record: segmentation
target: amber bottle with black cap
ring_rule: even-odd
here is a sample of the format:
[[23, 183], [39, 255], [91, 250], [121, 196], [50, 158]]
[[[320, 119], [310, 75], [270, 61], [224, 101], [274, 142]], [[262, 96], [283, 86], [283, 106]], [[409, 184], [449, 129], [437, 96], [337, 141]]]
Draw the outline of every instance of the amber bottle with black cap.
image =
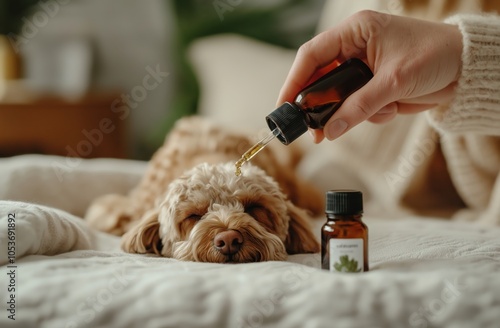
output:
[[315, 129], [322, 129], [330, 118], [342, 104], [346, 98], [366, 84], [373, 76], [369, 67], [362, 60], [353, 58], [346, 61], [306, 87], [301, 91], [297, 95], [292, 103], [286, 102], [269, 114], [266, 119], [268, 125], [275, 135], [283, 144], [288, 145], [304, 133], [310, 128]]
[[321, 230], [321, 253], [322, 269], [337, 272], [363, 272], [369, 270], [368, 261], [368, 228], [362, 221], [363, 205], [362, 192], [353, 190], [332, 190], [327, 192], [326, 197], [326, 211], [327, 221], [323, 226]]
[[286, 102], [266, 116], [266, 120], [268, 125], [271, 130], [270, 134], [261, 140], [242, 155], [240, 159], [235, 163], [235, 173], [238, 177], [241, 173], [241, 167], [244, 163], [249, 161], [259, 152], [272, 140], [276, 137], [284, 144], [288, 145], [307, 131], [309, 127], [313, 129], [322, 129], [330, 118], [342, 104], [346, 98], [366, 84], [373, 76], [372, 72], [366, 64], [359, 59], [353, 58], [344, 62], [309, 85], [299, 92], [292, 103]]

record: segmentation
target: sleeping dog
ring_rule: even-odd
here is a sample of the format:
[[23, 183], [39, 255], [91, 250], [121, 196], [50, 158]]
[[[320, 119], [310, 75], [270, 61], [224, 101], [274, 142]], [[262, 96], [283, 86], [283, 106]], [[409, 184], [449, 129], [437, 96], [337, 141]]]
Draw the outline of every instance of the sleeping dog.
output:
[[278, 145], [273, 149], [272, 144], [264, 149], [249, 163], [243, 166], [241, 175], [236, 177], [234, 163], [252, 144], [249, 136], [229, 131], [199, 117], [189, 117], [179, 120], [167, 137], [163, 146], [154, 154], [139, 185], [127, 195], [105, 195], [95, 200], [87, 211], [86, 218], [89, 225], [105, 232], [122, 235], [122, 249], [131, 253], [153, 253], [163, 256], [188, 261], [227, 263], [285, 260], [288, 254], [319, 252], [319, 244], [311, 231], [309, 219], [323, 211], [323, 195], [311, 185], [296, 176], [294, 169], [301, 155], [296, 147]]

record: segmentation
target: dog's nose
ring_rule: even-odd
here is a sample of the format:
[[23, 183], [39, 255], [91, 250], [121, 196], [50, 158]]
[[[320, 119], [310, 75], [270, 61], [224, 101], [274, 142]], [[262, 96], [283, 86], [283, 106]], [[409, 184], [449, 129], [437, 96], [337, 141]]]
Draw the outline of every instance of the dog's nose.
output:
[[233, 255], [239, 251], [243, 243], [243, 238], [242, 234], [238, 231], [234, 230], [230, 230], [221, 232], [216, 235], [214, 239], [214, 245], [219, 252], [224, 255]]

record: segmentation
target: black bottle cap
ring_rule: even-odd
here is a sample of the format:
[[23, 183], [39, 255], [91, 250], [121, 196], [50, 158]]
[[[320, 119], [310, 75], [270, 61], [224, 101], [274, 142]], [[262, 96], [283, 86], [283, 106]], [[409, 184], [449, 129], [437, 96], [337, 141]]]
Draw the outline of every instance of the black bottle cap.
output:
[[328, 214], [347, 215], [352, 215], [359, 214], [363, 212], [363, 207], [362, 192], [353, 190], [331, 190], [326, 193], [326, 208], [325, 212]]
[[279, 133], [277, 137], [284, 145], [288, 145], [308, 130], [308, 127], [305, 121], [303, 112], [299, 108], [288, 102], [284, 102], [281, 106], [277, 108], [266, 117], [266, 121], [271, 131], [278, 127]]

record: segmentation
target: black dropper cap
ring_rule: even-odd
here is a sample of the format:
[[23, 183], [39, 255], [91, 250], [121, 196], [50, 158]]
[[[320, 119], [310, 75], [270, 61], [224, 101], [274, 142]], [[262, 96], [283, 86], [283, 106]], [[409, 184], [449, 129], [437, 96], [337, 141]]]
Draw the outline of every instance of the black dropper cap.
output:
[[[326, 122], [341, 105], [345, 99], [368, 82], [373, 76], [371, 70], [362, 60], [355, 58], [351, 58], [313, 82], [297, 94], [296, 99], [293, 103], [285, 103], [277, 108], [266, 117], [267, 124], [272, 131], [278, 129], [277, 137], [283, 144], [288, 145], [306, 132], [309, 126], [312, 128], [322, 128]], [[302, 99], [312, 93], [323, 93], [327, 96], [330, 95], [332, 102], [328, 109], [325, 108], [321, 109], [321, 118], [313, 118], [311, 115], [315, 110], [311, 108], [307, 109], [301, 108], [302, 104], [296, 100]], [[308, 106], [313, 106], [316, 104], [309, 104]]]
[[363, 212], [363, 207], [362, 192], [353, 190], [331, 190], [326, 193], [326, 208], [325, 212], [328, 214], [343, 215], [354, 215], [359, 214]]
[[275, 136], [285, 145], [288, 145], [308, 130], [308, 127], [305, 120], [305, 114], [298, 108], [294, 105], [288, 102], [284, 102], [281, 106], [277, 108], [266, 117], [267, 124], [272, 131], [277, 127], [280, 133]]

